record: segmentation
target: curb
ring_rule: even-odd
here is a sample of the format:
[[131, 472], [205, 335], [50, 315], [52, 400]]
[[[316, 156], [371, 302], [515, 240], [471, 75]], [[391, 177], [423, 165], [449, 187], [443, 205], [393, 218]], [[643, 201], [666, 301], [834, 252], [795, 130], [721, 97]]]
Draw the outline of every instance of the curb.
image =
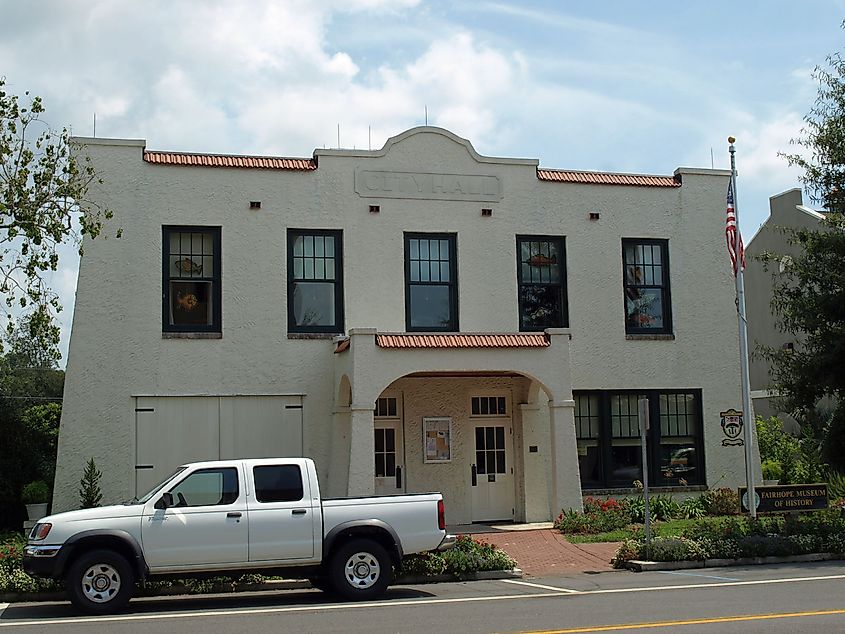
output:
[[759, 565], [789, 563], [803, 563], [844, 559], [845, 555], [834, 553], [811, 553], [812, 554], [775, 557], [775, 556], [732, 559], [711, 559], [692, 561], [657, 562], [653, 561], [631, 560], [625, 563], [626, 568], [635, 572], [684, 570], [689, 569], [752, 565]]
[[[138, 599], [161, 596], [205, 596], [213, 594], [231, 594], [247, 592], [265, 592], [312, 588], [311, 583], [304, 579], [284, 579], [282, 580], [270, 580], [259, 583], [229, 584], [216, 584], [206, 592], [195, 592], [181, 584], [175, 584], [169, 587], [146, 591], [143, 585], [135, 595]], [[461, 576], [444, 574], [431, 576], [400, 575], [391, 585], [414, 585], [432, 583], [474, 581], [520, 578], [524, 575], [520, 568], [506, 571], [482, 571]], [[0, 603], [33, 602], [51, 602], [68, 600], [66, 592], [62, 590], [51, 592], [21, 593], [0, 593]]]

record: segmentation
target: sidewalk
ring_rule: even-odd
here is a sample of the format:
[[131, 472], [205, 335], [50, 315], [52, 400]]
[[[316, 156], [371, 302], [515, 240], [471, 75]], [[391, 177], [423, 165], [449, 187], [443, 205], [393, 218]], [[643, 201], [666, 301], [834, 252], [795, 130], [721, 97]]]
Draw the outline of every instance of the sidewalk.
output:
[[455, 534], [469, 534], [478, 540], [493, 544], [505, 551], [518, 562], [518, 567], [529, 577], [542, 577], [568, 573], [605, 572], [614, 570], [610, 562], [618, 549], [619, 543], [571, 544], [557, 531], [551, 528], [551, 523], [515, 525], [504, 524], [490, 525], [475, 524], [449, 527], [449, 532]]

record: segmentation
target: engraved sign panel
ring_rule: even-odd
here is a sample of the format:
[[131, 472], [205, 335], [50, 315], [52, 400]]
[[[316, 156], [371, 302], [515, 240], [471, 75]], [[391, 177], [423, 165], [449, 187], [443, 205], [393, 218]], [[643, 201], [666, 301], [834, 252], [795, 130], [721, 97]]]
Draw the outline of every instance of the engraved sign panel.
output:
[[360, 196], [370, 198], [391, 198], [412, 199], [499, 202], [502, 198], [502, 186], [498, 176], [488, 175], [480, 175], [404, 172], [363, 170], [355, 170], [355, 190]]

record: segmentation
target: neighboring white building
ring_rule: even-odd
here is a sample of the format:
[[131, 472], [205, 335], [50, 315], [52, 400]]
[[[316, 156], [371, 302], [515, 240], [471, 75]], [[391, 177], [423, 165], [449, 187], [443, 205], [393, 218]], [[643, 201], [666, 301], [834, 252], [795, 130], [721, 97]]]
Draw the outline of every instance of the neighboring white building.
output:
[[546, 521], [568, 507], [580, 508], [582, 491], [628, 491], [641, 476], [637, 395], [651, 397], [650, 483], [679, 492], [740, 484], [744, 478], [744, 447], [725, 442], [719, 412], [741, 404], [734, 285], [724, 244], [724, 208], [728, 171], [680, 168], [670, 177], [539, 169], [537, 160], [481, 157], [468, 142], [441, 128], [418, 127], [390, 139], [381, 150], [316, 150], [312, 159], [228, 156], [148, 151], [143, 140], [80, 139], [105, 184], [94, 186], [92, 198], [113, 210], [124, 237], [89, 241], [81, 264], [68, 362], [54, 502], [55, 510], [74, 508], [84, 463], [93, 456], [102, 472], [104, 499], [111, 502], [141, 494], [181, 462], [212, 458], [306, 455], [314, 458], [329, 496], [442, 490], [449, 524], [488, 520]]
[[[771, 304], [773, 297], [773, 275], [779, 275], [781, 267], [789, 266], [790, 261], [801, 254], [801, 246], [790, 243], [788, 230], [809, 229], [821, 229], [824, 214], [803, 205], [802, 191], [794, 188], [770, 198], [770, 213], [749, 242], [747, 248], [747, 267], [745, 279], [747, 314], [751, 354], [749, 367], [751, 393], [755, 413], [764, 417], [777, 416], [785, 423], [785, 427], [794, 433], [800, 433], [800, 426], [789, 413], [782, 411], [777, 394], [771, 387], [770, 364], [759, 352], [759, 347], [793, 349], [801, 344], [793, 334], [782, 332], [772, 311]], [[765, 252], [780, 255], [780, 263], [771, 264], [767, 271], [765, 263], [757, 258]]]

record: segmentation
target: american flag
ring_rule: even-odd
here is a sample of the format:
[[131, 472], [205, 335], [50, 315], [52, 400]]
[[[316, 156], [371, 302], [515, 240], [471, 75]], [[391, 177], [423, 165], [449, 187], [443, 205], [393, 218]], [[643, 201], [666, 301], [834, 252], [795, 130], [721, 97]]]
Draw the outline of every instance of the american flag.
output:
[[[737, 275], [736, 234], [738, 230], [735, 211], [732, 181], [728, 183], [727, 196], [726, 225], [725, 231], [728, 250], [730, 257], [734, 274]], [[739, 247], [742, 269], [745, 270], [746, 264], [743, 241], [740, 233], [739, 243]]]

